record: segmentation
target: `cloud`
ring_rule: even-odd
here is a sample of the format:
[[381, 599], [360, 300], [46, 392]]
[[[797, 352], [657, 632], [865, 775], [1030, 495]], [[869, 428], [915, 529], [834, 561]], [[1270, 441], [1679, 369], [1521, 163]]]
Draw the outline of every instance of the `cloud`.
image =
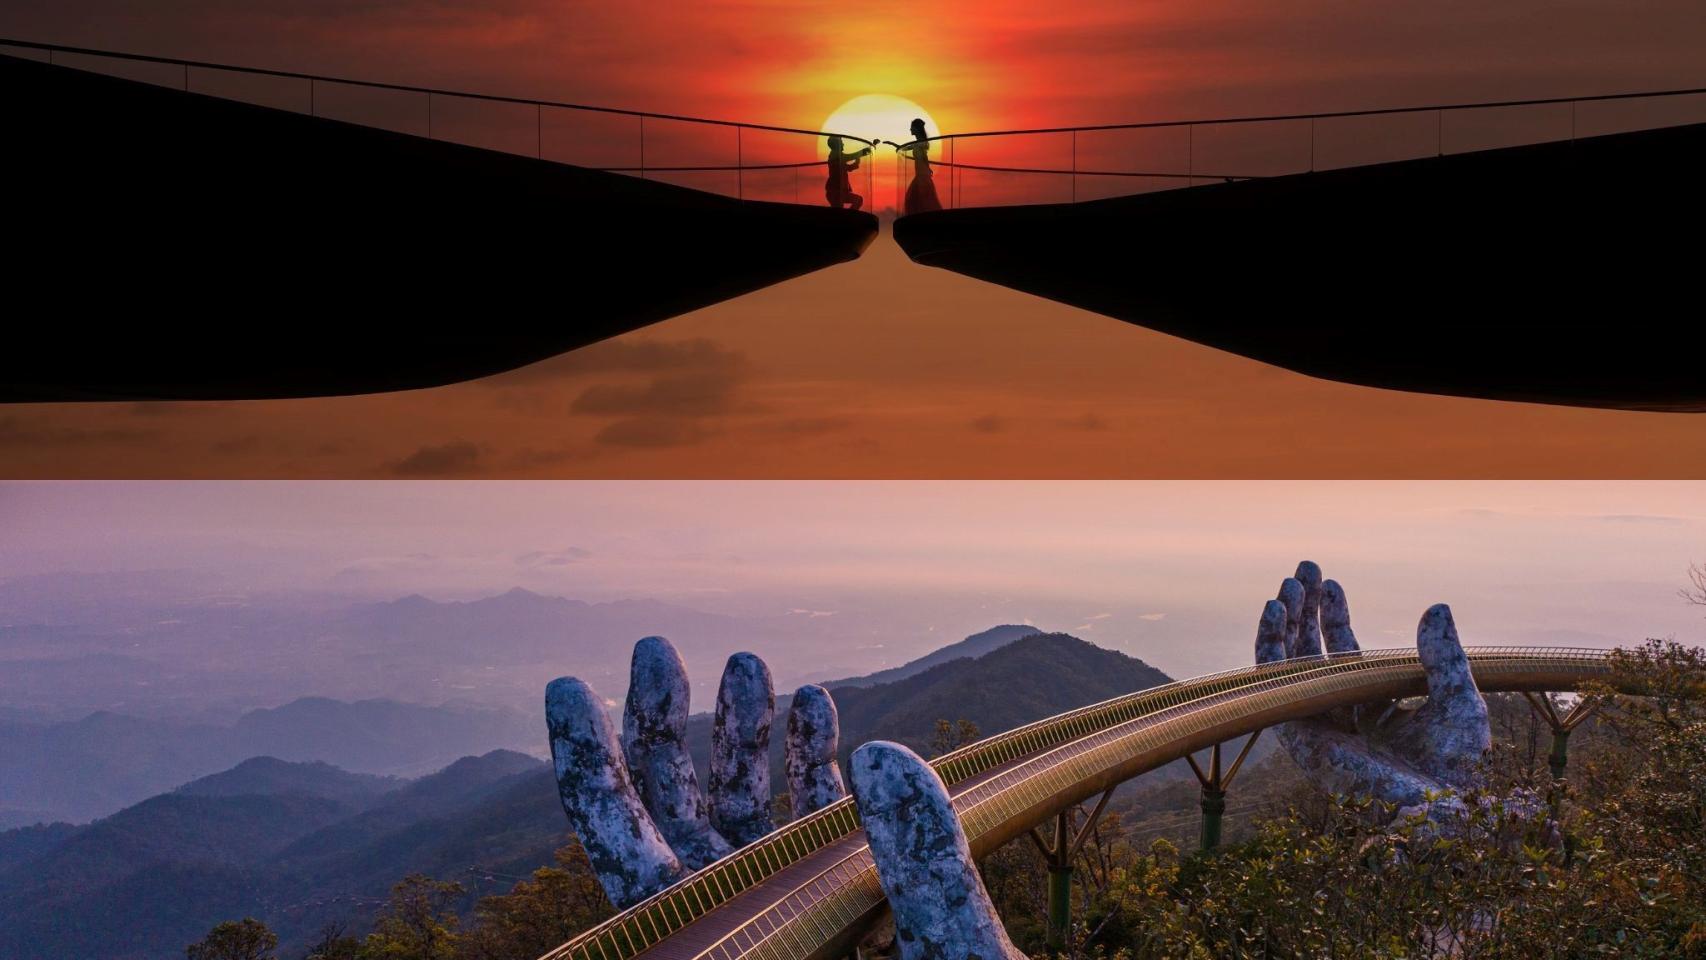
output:
[[214, 441], [209, 448], [214, 454], [231, 455], [249, 452], [259, 447], [261, 438], [253, 434]]
[[572, 413], [596, 415], [656, 415], [665, 414], [700, 416], [727, 411], [741, 379], [727, 372], [712, 372], [659, 377], [643, 385], [604, 384], [590, 387], [575, 399], [571, 406]]
[[604, 341], [503, 374], [478, 381], [486, 386], [505, 387], [542, 383], [561, 379], [611, 373], [668, 373], [686, 371], [735, 371], [747, 366], [744, 353], [728, 349], [715, 340], [700, 338], [676, 341], [620, 338]]
[[414, 477], [442, 476], [470, 472], [481, 460], [481, 451], [474, 442], [466, 440], [454, 440], [443, 444], [421, 447], [401, 460], [391, 464], [391, 472], [399, 476]]
[[800, 437], [817, 436], [852, 428], [853, 421], [845, 417], [826, 416], [824, 417], [796, 418], [784, 419], [762, 424], [759, 429], [769, 433]]
[[1090, 431], [1098, 431], [1108, 429], [1109, 425], [1108, 421], [1095, 413], [1086, 413], [1078, 417], [1061, 419], [1057, 421], [1060, 426], [1071, 429]]
[[1165, 619], [1166, 613], [1146, 613], [1138, 616], [1138, 619], [1153, 622]]
[[515, 563], [520, 566], [563, 566], [592, 557], [591, 551], [578, 547], [572, 546], [561, 550], [551, 551], [532, 551], [518, 555], [515, 559]]
[[994, 414], [989, 414], [974, 419], [970, 422], [970, 426], [974, 431], [982, 433], [996, 433], [1004, 431], [1009, 425], [1009, 420]]
[[41, 423], [14, 416], [0, 417], [0, 446], [25, 446], [60, 447], [87, 444], [127, 444], [148, 442], [159, 437], [161, 432], [154, 429], [140, 429], [129, 427], [88, 427]]
[[520, 468], [546, 467], [589, 460], [596, 456], [596, 451], [590, 448], [566, 446], [551, 448], [525, 447], [517, 451], [509, 459], [513, 466]]
[[1696, 522], [1693, 518], [1663, 515], [1627, 514], [1604, 514], [1600, 515], [1592, 515], [1591, 518], [1600, 522], [1624, 524], [1641, 524], [1671, 526], [1687, 525]]
[[412, 577], [442, 569], [442, 559], [436, 555], [424, 552], [406, 554], [358, 558], [338, 569], [330, 578], [333, 584], [346, 587], [381, 583], [396, 575]]
[[636, 448], [663, 448], [683, 446], [699, 442], [710, 435], [710, 431], [690, 420], [677, 418], [645, 417], [615, 421], [597, 432], [593, 438], [596, 443], [610, 446]]
[[129, 410], [133, 415], [143, 417], [174, 416], [184, 414], [196, 414], [216, 411], [232, 406], [231, 401], [141, 401], [130, 404]]

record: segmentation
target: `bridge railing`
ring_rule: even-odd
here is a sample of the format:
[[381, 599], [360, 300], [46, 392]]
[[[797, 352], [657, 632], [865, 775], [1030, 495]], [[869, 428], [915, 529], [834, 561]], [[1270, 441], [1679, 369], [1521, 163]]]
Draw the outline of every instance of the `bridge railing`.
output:
[[1440, 104], [1327, 112], [950, 133], [896, 146], [895, 205], [899, 210], [912, 176], [910, 152], [926, 149], [937, 195], [943, 207], [1073, 202], [1229, 181], [1309, 172], [1706, 121], [1706, 87], [1571, 97]]
[[[1054, 747], [1072, 744], [1075, 754], [1105, 746], [1103, 739], [1088, 740], [1136, 720], [1195, 710], [1230, 695], [1262, 690], [1282, 697], [1287, 686], [1305, 675], [1346, 676], [1374, 668], [1413, 670], [1418, 661], [1414, 647], [1323, 655], [1239, 668], [1146, 689], [1041, 720], [960, 748], [930, 762], [950, 787]], [[795, 863], [858, 832], [860, 823], [850, 797], [789, 824], [593, 928], [546, 955], [542, 960], [620, 960], [639, 954], [681, 928]], [[839, 899], [813, 907], [857, 916], [871, 895], [868, 880], [857, 880], [869, 867], [868, 855], [852, 850], [807, 879], [788, 899], [802, 901], [788, 916], [807, 922], [804, 898], [835, 888]], [[976, 835], [1005, 814], [1020, 795], [986, 783], [973, 787], [959, 802], [969, 835]], [[1470, 650], [1476, 670], [1495, 669], [1505, 660], [1529, 660], [1538, 657], [1603, 661], [1606, 650], [1544, 647], [1480, 647]], [[726, 940], [729, 957], [752, 950], [754, 940], [786, 936], [782, 926], [774, 930], [738, 931]], [[1056, 776], [1037, 781], [1058, 790]], [[999, 798], [1001, 806], [978, 806]]]
[[[1304, 694], [1313, 697], [1362, 689], [1384, 680], [1413, 681], [1423, 674], [1415, 649], [1370, 651], [1306, 658], [1242, 671], [1255, 681], [1247, 685], [1226, 687], [1215, 678], [1202, 695], [1148, 711], [1052, 750], [1036, 754], [957, 795], [955, 805], [974, 850], [1004, 823], [1047, 805], [1141, 752], [1176, 752], [1178, 744], [1222, 723], [1286, 704]], [[867, 847], [851, 850], [699, 955], [720, 960], [792, 960], [816, 954], [835, 938], [825, 928], [843, 929], [881, 904], [883, 896]], [[1584, 679], [1604, 673], [1608, 651], [1597, 649], [1511, 647], [1474, 649], [1471, 654], [1476, 675], [1496, 690], [1504, 678], [1534, 673], [1538, 660], [1554, 671], [1567, 664], [1566, 673]]]
[[[835, 135], [850, 143], [873, 146], [869, 139], [833, 132], [358, 79], [0, 38], [0, 55], [30, 56], [57, 66], [70, 67], [326, 118], [667, 182], [742, 199], [824, 205], [826, 138]], [[870, 197], [874, 181], [869, 163], [864, 165], [865, 196]]]

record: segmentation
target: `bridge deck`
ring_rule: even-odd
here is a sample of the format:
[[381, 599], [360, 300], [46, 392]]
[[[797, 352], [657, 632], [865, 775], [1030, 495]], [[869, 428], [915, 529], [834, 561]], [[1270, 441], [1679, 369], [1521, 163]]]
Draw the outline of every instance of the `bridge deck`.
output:
[[[811, 882], [837, 866], [864, 871], [873, 866], [862, 830], [838, 840], [788, 866], [726, 902], [724, 906], [694, 922], [637, 956], [653, 960], [686, 960], [704, 955], [722, 943], [726, 949], [711, 956], [743, 956], [748, 954], [727, 952], [729, 948], [745, 951], [822, 900], [831, 891], [814, 889]], [[950, 787], [950, 794], [957, 799], [1026, 761], [1021, 758]], [[737, 935], [760, 917], [772, 917], [778, 922], [751, 930], [751, 936]], [[805, 893], [803, 904], [791, 894]]]
[[[982, 856], [1062, 809], [1198, 749], [1279, 722], [1314, 715], [1330, 707], [1424, 693], [1425, 680], [1414, 651], [1374, 651], [1266, 665], [1168, 685], [1077, 710], [988, 739], [933, 762], [947, 781], [975, 856]], [[845, 801], [780, 830], [548, 954], [549, 960], [647, 958], [827, 958], [842, 955], [883, 911], [883, 897], [862, 835]], [[1477, 682], [1487, 691], [1567, 689], [1606, 672], [1604, 651], [1485, 648], [1470, 651]], [[849, 829], [815, 843], [810, 839], [839, 816]], [[783, 864], [788, 844], [810, 847]], [[748, 881], [724, 897], [712, 891], [738, 884], [741, 876]]]
[[[79, 314], [78, 323], [17, 323], [0, 358], [0, 402], [251, 399], [337, 395], [432, 387], [505, 371], [857, 257], [877, 234], [877, 220], [867, 213], [727, 197], [654, 181], [0, 55], [0, 104], [9, 138], [0, 156], [0, 181], [30, 186], [8, 195], [12, 300]], [[133, 322], [158, 313], [170, 323]]]
[[1706, 384], [1696, 360], [1706, 345], [1706, 325], [1697, 322], [1696, 249], [1674, 239], [1674, 225], [1706, 218], [1706, 123], [1209, 185], [1080, 203], [952, 209], [901, 217], [893, 235], [911, 259], [1323, 379], [1412, 392], [1605, 408], [1706, 412]]

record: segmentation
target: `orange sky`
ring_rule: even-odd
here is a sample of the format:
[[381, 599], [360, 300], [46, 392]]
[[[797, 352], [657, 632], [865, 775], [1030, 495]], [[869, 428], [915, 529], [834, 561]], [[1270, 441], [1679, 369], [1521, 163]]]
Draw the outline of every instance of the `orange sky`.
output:
[[1609, 2], [1340, 0], [1184, 2], [984, 0], [823, 2], [819, 0], [662, 0], [641, 4], [516, 0], [14, 0], [0, 10], [0, 35], [372, 79], [813, 127], [844, 99], [884, 91], [917, 100], [952, 130], [1137, 120], [1235, 112], [1282, 111], [1697, 86], [1706, 15], [1690, 0]]
[[[484, 383], [392, 396], [290, 402], [0, 407], [0, 476], [1188, 477], [1699, 476], [1706, 473], [1706, 416], [1621, 413], [1412, 396], [1314, 381], [1107, 319], [906, 262], [885, 234], [862, 259]], [[494, 0], [16, 0], [0, 8], [0, 35], [394, 81], [815, 127], [837, 104], [858, 93], [891, 92], [923, 103], [947, 130], [1602, 92], [1705, 84], [1706, 14], [1690, 0], [1607, 3], [1321, 0], [1293, 3], [1066, 2], [826, 3], [773, 0], [616, 4]], [[627, 132], [612, 130], [611, 150], [625, 151]]]

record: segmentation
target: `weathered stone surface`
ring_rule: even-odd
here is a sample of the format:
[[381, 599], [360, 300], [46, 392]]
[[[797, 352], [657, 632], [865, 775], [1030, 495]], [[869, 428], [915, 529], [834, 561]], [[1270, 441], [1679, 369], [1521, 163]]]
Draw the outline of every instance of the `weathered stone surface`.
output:
[[1286, 612], [1285, 647], [1288, 656], [1299, 656], [1299, 642], [1303, 612], [1304, 589], [1301, 583], [1294, 578], [1289, 577], [1283, 580], [1276, 598], [1281, 602]]
[[1461, 644], [1449, 606], [1437, 603], [1424, 613], [1417, 630], [1417, 650], [1427, 677], [1428, 701], [1413, 712], [1406, 724], [1394, 727], [1388, 741], [1394, 749], [1409, 755], [1423, 772], [1461, 790], [1479, 786], [1478, 766], [1491, 747], [1490, 725], [1486, 703], [1477, 686]]
[[862, 745], [851, 757], [852, 786], [881, 884], [894, 916], [897, 943], [901, 960], [1024, 960], [1024, 956], [1009, 940], [972, 860], [968, 843], [941, 779], [918, 755], [900, 744], [878, 741]]
[[1347, 599], [1342, 588], [1335, 580], [1324, 580], [1321, 590], [1320, 624], [1327, 652], [1332, 653], [1350, 652], [1360, 648], [1351, 625]]
[[655, 636], [642, 639], [635, 645], [631, 663], [630, 683], [623, 716], [622, 745], [634, 787], [659, 830], [684, 866], [696, 870], [732, 851], [732, 847], [710, 824], [709, 813], [685, 739], [690, 702], [689, 683], [683, 659], [667, 639]]
[[1257, 663], [1267, 663], [1286, 659], [1288, 655], [1286, 647], [1286, 636], [1288, 615], [1284, 604], [1281, 600], [1275, 599], [1266, 602], [1258, 627], [1255, 652]]
[[768, 666], [754, 654], [742, 652], [730, 656], [721, 680], [714, 718], [709, 784], [710, 816], [712, 825], [735, 847], [744, 846], [772, 831], [769, 747], [775, 700]]
[[[1280, 725], [1279, 739], [1307, 777], [1327, 792], [1368, 796], [1409, 809], [1427, 809], [1431, 817], [1463, 809], [1460, 799], [1428, 802], [1428, 793], [1460, 794], [1478, 786], [1478, 765], [1492, 743], [1485, 702], [1476, 687], [1447, 605], [1431, 606], [1418, 625], [1417, 644], [1428, 685], [1428, 702], [1416, 709], [1401, 709], [1384, 704]], [[1294, 652], [1303, 641], [1291, 646], [1293, 622], [1303, 618], [1291, 616], [1290, 595], [1298, 592], [1282, 588], [1280, 601], [1269, 601], [1257, 630], [1256, 651], [1257, 662], [1275, 661], [1282, 646]], [[1358, 650], [1343, 589], [1333, 580], [1320, 583], [1321, 632], [1330, 652]], [[1276, 602], [1285, 612], [1282, 626]]]
[[832, 697], [826, 689], [817, 685], [805, 685], [796, 690], [793, 696], [786, 733], [784, 766], [789, 786], [792, 814], [798, 818], [822, 808], [846, 796], [846, 790], [836, 758], [839, 741], [838, 713]]
[[1301, 656], [1319, 655], [1322, 651], [1321, 611], [1323, 595], [1322, 573], [1318, 565], [1312, 561], [1305, 560], [1299, 563], [1293, 578], [1302, 585], [1303, 594], [1296, 651], [1294, 655]]
[[565, 676], [551, 682], [546, 689], [546, 719], [561, 802], [573, 830], [579, 836], [606, 895], [617, 908], [631, 906], [668, 886], [684, 875], [682, 865], [646, 812], [632, 784], [604, 703], [586, 682]]

